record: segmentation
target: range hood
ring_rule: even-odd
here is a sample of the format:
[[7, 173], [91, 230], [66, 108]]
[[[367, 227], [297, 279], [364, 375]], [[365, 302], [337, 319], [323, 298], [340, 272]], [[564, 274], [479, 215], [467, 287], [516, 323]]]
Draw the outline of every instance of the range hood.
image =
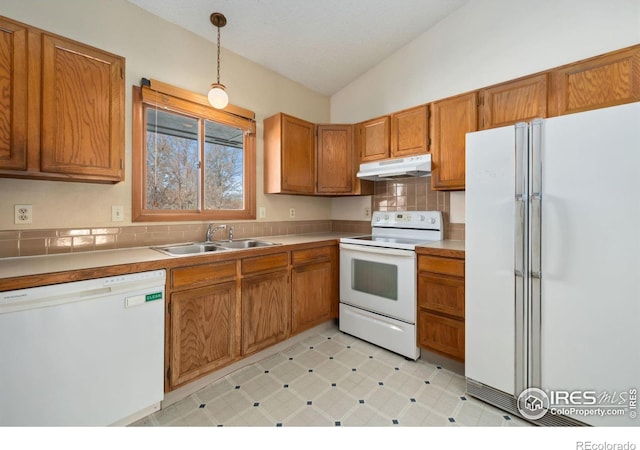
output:
[[374, 181], [387, 180], [404, 177], [417, 177], [430, 175], [431, 171], [431, 154], [424, 154], [402, 158], [388, 159], [361, 164], [357, 177], [361, 179]]

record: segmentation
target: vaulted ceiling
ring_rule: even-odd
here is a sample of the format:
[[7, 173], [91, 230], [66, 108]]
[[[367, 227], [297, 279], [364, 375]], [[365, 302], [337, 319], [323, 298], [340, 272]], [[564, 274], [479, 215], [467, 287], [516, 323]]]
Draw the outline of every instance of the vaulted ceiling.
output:
[[212, 12], [221, 12], [227, 17], [227, 24], [221, 31], [221, 46], [322, 94], [332, 95], [391, 54], [423, 33], [469, 0], [126, 0], [131, 3], [214, 42], [217, 40], [217, 30], [208, 19]]

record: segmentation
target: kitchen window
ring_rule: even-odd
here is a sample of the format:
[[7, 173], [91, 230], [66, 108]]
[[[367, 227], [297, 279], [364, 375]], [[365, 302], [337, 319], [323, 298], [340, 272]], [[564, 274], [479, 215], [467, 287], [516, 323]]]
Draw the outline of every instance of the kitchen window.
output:
[[133, 130], [133, 221], [158, 221], [255, 219], [255, 121], [253, 112], [230, 105], [224, 110], [216, 110], [209, 106], [206, 97], [152, 80], [143, 80], [142, 86], [133, 88], [134, 125]]

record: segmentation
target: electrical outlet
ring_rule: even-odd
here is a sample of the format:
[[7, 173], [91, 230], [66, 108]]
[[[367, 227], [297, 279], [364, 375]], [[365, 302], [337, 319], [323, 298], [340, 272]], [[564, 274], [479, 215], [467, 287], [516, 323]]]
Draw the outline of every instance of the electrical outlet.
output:
[[124, 219], [124, 207], [120, 205], [112, 205], [112, 216], [111, 218], [112, 222], [116, 222], [123, 221]]
[[259, 207], [259, 218], [262, 219], [266, 218], [266, 208], [264, 207]]
[[369, 207], [365, 207], [364, 210], [364, 216], [365, 218], [369, 218], [370, 216], [370, 209]]
[[32, 205], [14, 205], [14, 224], [32, 224], [32, 215], [33, 211], [32, 209]]
[[289, 216], [290, 218], [294, 218], [295, 216], [295, 208], [290, 208], [289, 212]]

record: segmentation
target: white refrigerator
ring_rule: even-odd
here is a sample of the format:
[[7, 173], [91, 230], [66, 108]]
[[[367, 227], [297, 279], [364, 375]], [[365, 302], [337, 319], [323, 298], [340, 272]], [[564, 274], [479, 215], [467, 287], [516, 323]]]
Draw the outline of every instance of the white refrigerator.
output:
[[469, 394], [542, 425], [572, 425], [639, 426], [637, 397], [640, 381], [640, 102], [466, 134], [466, 351], [465, 372]]

